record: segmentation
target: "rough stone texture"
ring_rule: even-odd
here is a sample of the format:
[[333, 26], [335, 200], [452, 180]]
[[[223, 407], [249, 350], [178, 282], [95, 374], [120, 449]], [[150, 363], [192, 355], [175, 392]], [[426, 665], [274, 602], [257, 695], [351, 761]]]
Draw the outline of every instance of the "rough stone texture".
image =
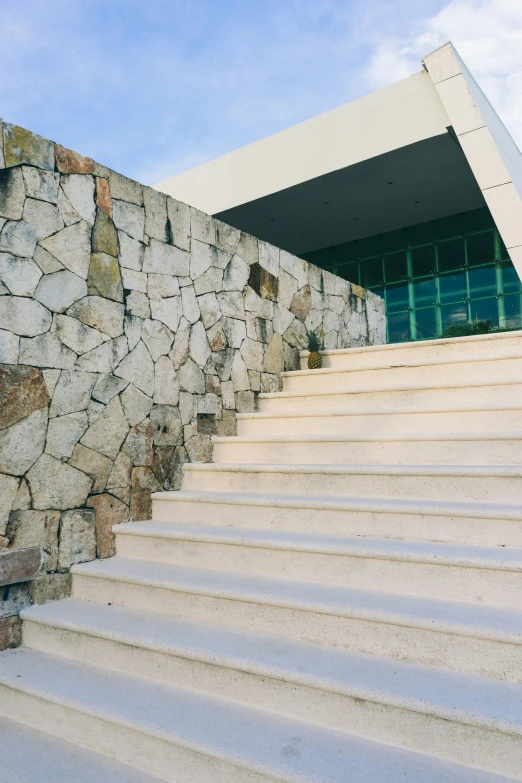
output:
[[62, 513], [60, 524], [60, 537], [58, 553], [58, 568], [67, 570], [71, 565], [95, 559], [96, 555], [96, 519], [94, 511], [86, 509], [74, 509]]
[[0, 159], [0, 360], [5, 366], [0, 369], [0, 551], [29, 540], [46, 551], [46, 562], [37, 579], [4, 604], [4, 610], [15, 613], [30, 601], [54, 600], [70, 593], [70, 564], [114, 553], [112, 523], [151, 517], [151, 490], [181, 488], [183, 465], [188, 461], [212, 459], [212, 434], [229, 435], [236, 433], [236, 411], [255, 411], [257, 393], [280, 390], [282, 371], [297, 368], [307, 329], [315, 331], [327, 347], [338, 348], [384, 342], [385, 328], [382, 300], [275, 247], [22, 129], [5, 125], [6, 162]]
[[0, 429], [5, 428], [24, 418], [34, 411], [47, 405], [50, 399], [42, 373], [33, 368], [13, 365], [0, 365]]
[[11, 616], [0, 619], [0, 651], [17, 647], [22, 643], [22, 622], [18, 616]]
[[114, 535], [112, 531], [112, 526], [123, 522], [129, 520], [129, 510], [128, 506], [109, 493], [93, 496], [88, 499], [87, 505], [95, 510], [96, 520], [96, 554], [98, 558], [112, 557], [115, 553], [114, 540]]

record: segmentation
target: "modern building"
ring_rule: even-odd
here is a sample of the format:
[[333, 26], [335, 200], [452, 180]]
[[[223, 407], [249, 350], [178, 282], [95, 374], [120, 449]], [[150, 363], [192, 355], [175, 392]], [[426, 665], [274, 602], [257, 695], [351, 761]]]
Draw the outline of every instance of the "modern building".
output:
[[491, 319], [494, 325], [517, 327], [522, 326], [522, 154], [450, 42], [423, 59], [423, 70], [397, 83], [157, 184], [156, 188], [358, 284], [382, 294], [386, 303], [389, 342], [435, 338], [451, 323]]

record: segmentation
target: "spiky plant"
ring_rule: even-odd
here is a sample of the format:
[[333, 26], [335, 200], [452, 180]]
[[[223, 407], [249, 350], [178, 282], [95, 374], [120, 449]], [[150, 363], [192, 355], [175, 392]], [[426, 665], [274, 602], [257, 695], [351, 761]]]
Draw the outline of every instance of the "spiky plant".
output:
[[318, 335], [311, 331], [307, 333], [307, 340], [309, 352], [308, 363], [308, 369], [318, 369], [322, 367], [322, 358], [319, 352], [321, 349], [321, 344]]

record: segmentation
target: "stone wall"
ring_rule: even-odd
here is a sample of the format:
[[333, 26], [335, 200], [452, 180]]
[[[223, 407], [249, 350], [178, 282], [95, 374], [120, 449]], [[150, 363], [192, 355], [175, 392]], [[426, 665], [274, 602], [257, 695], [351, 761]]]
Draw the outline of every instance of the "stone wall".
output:
[[67, 594], [71, 564], [114, 554], [111, 526], [129, 519], [150, 518], [150, 491], [180, 488], [184, 462], [211, 460], [211, 434], [235, 434], [235, 411], [254, 411], [257, 392], [279, 390], [282, 369], [296, 369], [306, 330], [316, 330], [328, 349], [383, 342], [385, 333], [382, 300], [306, 262], [23, 129], [0, 123], [0, 549], [41, 546], [45, 553], [45, 567], [33, 583], [12, 588], [10, 608], [3, 602], [3, 616], [14, 615], [27, 601], [44, 601]]

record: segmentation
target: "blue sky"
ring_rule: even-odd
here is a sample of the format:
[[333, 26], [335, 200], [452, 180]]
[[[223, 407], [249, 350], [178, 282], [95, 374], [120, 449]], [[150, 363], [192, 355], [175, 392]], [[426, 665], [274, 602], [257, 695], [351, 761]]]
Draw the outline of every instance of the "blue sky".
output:
[[0, 116], [44, 135], [143, 182], [152, 183], [327, 110], [420, 69], [421, 57], [451, 37], [515, 137], [522, 144], [522, 0], [363, 0], [110, 0], [0, 0], [0, 75]]

